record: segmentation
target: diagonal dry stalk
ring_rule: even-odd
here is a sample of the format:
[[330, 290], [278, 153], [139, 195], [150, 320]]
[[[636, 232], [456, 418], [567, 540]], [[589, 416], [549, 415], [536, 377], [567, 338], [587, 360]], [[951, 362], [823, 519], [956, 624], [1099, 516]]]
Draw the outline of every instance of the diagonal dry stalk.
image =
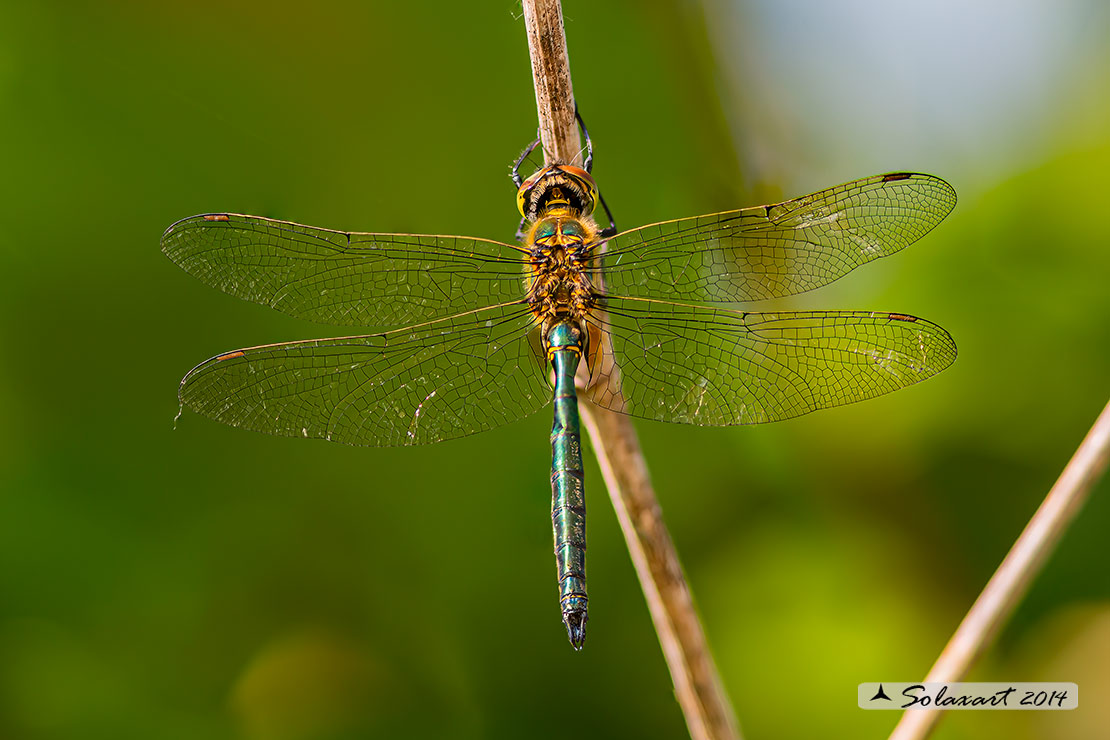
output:
[[[740, 740], [737, 721], [717, 673], [675, 549], [662, 518], [639, 443], [629, 417], [601, 409], [586, 401], [587, 392], [580, 407], [635, 567], [673, 680], [677, 696], [693, 740]], [[575, 108], [559, 0], [523, 0], [523, 7], [534, 79], [545, 164], [566, 163], [581, 164], [580, 137], [574, 118]]]
[[[1110, 460], [1110, 403], [1103, 410], [1067, 465], [947, 644], [926, 678], [925, 682], [956, 682], [963, 678], [972, 664], [985, 650], [1001, 626], [1027, 592], [1031, 582], [1085, 501], [1092, 487], [1103, 475]], [[943, 713], [939, 710], [906, 710], [889, 740], [921, 740], [929, 735]]]

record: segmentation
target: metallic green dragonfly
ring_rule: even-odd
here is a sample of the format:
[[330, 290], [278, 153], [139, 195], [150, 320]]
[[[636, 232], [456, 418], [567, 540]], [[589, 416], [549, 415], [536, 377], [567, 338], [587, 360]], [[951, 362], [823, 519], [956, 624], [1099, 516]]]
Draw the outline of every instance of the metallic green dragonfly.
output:
[[586, 166], [548, 165], [525, 181], [513, 170], [525, 232], [520, 245], [462, 236], [342, 232], [245, 215], [219, 213], [197, 216], [174, 223], [162, 237], [162, 250], [175, 264], [214, 288], [312, 322], [393, 329], [342, 337], [265, 345], [223, 353], [198, 365], [180, 381], [180, 403], [219, 422], [266, 433], [370, 446], [427, 444], [496, 428], [523, 418], [554, 401], [552, 515], [563, 622], [575, 649], [584, 643], [587, 612], [585, 569], [585, 509], [576, 383], [597, 406], [643, 419], [711, 426], [765, 423], [878, 396], [931, 377], [953, 363], [957, 350], [949, 334], [933, 323], [902, 313], [859, 311], [747, 312], [729, 304], [789, 296], [827, 284], [868, 262], [897, 252], [926, 234], [955, 207], [953, 187], [935, 176], [901, 172], [868, 177], [785, 202], [653, 224], [622, 232], [600, 228], [591, 216], [601, 196]]

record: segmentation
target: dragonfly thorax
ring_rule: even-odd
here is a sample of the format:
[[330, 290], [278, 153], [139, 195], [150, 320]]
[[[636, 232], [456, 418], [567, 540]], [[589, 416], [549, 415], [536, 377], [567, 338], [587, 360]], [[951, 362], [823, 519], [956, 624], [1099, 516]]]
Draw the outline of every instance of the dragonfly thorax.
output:
[[530, 252], [527, 300], [533, 314], [541, 324], [567, 319], [581, 320], [595, 303], [595, 292], [587, 273], [597, 240], [597, 228], [591, 219], [557, 214], [543, 216], [533, 224], [525, 242]]
[[570, 165], [551, 165], [534, 174], [523, 183], [518, 191], [518, 208], [523, 216], [530, 221], [535, 221], [547, 213], [561, 213], [572, 216], [589, 217], [595, 209], [598, 199], [598, 189], [592, 177], [583, 169]]

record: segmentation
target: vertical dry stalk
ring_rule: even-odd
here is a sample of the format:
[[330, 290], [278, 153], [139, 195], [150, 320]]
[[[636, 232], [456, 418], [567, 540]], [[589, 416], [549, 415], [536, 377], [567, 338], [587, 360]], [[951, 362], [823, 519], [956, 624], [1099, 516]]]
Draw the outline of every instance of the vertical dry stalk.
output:
[[524, 0], [523, 9], [532, 69], [542, 145], [546, 164], [563, 163], [581, 164], [581, 142], [574, 115], [575, 108], [560, 1], [556, 0]]
[[[738, 726], [713, 661], [672, 541], [663, 521], [636, 434], [629, 417], [600, 409], [583, 398], [581, 410], [643, 590], [691, 736], [696, 740], [740, 740]], [[581, 163], [579, 134], [574, 119], [575, 109], [559, 0], [524, 0], [523, 7], [532, 65], [545, 163]]]
[[[984, 651], [1022, 597], [1027, 593], [1029, 585], [1085, 501], [1095, 482], [1103, 475], [1110, 460], [1110, 403], [1103, 410], [1052, 488], [959, 626], [925, 679], [926, 682], [952, 682], [961, 680], [972, 664]], [[906, 710], [889, 740], [921, 740], [929, 735], [943, 712], [935, 710]]]

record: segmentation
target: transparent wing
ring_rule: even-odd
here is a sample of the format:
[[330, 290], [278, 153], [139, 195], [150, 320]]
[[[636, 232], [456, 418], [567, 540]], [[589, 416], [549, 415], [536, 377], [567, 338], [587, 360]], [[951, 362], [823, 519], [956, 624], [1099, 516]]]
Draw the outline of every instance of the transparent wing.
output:
[[517, 248], [493, 241], [457, 236], [356, 233], [335, 231], [257, 217], [233, 214], [211, 214], [187, 218], [172, 225], [162, 237], [162, 250], [171, 260], [198, 279], [229, 294], [274, 308], [287, 314], [321, 323], [366, 326], [404, 326], [519, 299], [523, 293], [523, 267]]
[[762, 423], [787, 419], [821, 409], [872, 398], [927, 379], [953, 364], [957, 347], [946, 331], [933, 323], [904, 314], [852, 311], [768, 313], [749, 313], [637, 299], [608, 299], [607, 315], [598, 314], [589, 321], [608, 336], [617, 369], [593, 358], [590, 397], [603, 407], [645, 419], [713, 426]]
[[351, 445], [396, 446], [431, 443], [494, 428], [527, 416], [545, 405], [552, 396], [547, 374], [529, 338], [533, 318], [520, 303], [494, 307], [439, 321], [381, 334], [276, 344], [234, 351], [209, 359], [185, 375], [178, 392], [182, 404], [202, 415], [233, 426], [278, 435], [326, 439]]
[[834, 281], [862, 264], [897, 252], [932, 230], [954, 207], [957, 198], [951, 186], [935, 176], [911, 173], [893, 173], [865, 178], [782, 203], [659, 223], [624, 232], [612, 238], [602, 259], [606, 292], [637, 297], [700, 302], [732, 302], [757, 300], [802, 293]]

